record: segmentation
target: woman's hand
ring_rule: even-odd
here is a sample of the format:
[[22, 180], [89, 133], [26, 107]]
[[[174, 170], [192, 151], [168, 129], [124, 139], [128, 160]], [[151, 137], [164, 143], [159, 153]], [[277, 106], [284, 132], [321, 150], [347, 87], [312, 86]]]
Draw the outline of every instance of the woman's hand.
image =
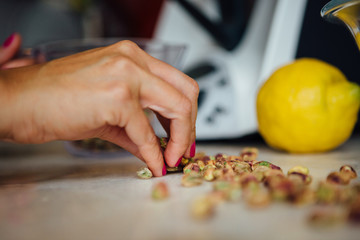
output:
[[41, 143], [57, 139], [68, 140], [73, 140], [97, 137], [110, 141], [126, 149], [147, 163], [155, 176], [160, 176], [166, 173], [163, 156], [156, 136], [143, 110], [148, 108], [154, 111], [159, 117], [170, 138], [164, 156], [168, 166], [175, 166], [183, 156], [189, 157], [195, 153], [195, 124], [197, 109], [198, 85], [194, 80], [169, 65], [150, 56], [131, 41], [122, 41], [110, 46], [94, 49], [39, 65], [0, 71], [0, 99], [2, 119], [0, 123], [0, 136], [4, 139], [22, 143]]
[[29, 58], [21, 58], [15, 59], [15, 57], [19, 50], [21, 45], [21, 37], [18, 33], [14, 33], [8, 37], [0, 48], [0, 68], [2, 69], [6, 69], [18, 67], [26, 66], [34, 64], [34, 59], [27, 57]]

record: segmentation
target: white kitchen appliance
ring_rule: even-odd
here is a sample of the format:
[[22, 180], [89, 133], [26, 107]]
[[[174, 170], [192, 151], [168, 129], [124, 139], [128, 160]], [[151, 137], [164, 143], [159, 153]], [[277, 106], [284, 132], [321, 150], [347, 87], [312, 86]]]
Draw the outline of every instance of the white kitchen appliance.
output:
[[[237, 138], [257, 131], [256, 107], [256, 95], [259, 88], [271, 73], [280, 66], [294, 60], [307, 0], [255, 0], [249, 17], [245, 27], [240, 26], [236, 8], [242, 0], [180, 0], [165, 2], [155, 33], [155, 38], [161, 40], [174, 43], [183, 43], [187, 45], [187, 50], [182, 70], [190, 75], [198, 82], [200, 89], [198, 114], [196, 127], [197, 127], [197, 140]], [[154, 130], [161, 135], [161, 126], [157, 123]], [[226, 41], [227, 35], [233, 35], [228, 38], [236, 41]]]

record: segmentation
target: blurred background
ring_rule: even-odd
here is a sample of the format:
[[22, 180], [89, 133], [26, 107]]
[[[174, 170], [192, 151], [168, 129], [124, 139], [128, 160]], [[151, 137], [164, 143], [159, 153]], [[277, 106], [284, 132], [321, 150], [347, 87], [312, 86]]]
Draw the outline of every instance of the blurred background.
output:
[[[141, 38], [162, 38], [166, 33], [160, 28], [165, 28], [167, 6], [176, 4], [185, 13], [171, 22], [171, 27], [175, 33], [178, 28], [179, 33], [190, 41], [197, 39], [190, 28], [188, 33], [184, 28], [184, 22], [190, 22], [200, 29], [203, 38], [207, 38], [208, 45], [222, 50], [226, 59], [227, 54], [239, 49], [246, 40], [246, 34], [253, 28], [261, 28], [261, 22], [253, 25], [254, 19], [262, 17], [254, 16], [258, 0], [237, 0], [233, 1], [199, 0], [105, 0], [24, 0], [0, 0], [0, 40], [4, 41], [12, 32], [19, 32], [23, 37], [23, 46], [27, 48], [42, 43], [57, 40], [80, 38], [110, 37]], [[321, 59], [336, 66], [342, 70], [350, 81], [360, 83], [357, 68], [360, 58], [360, 54], [350, 33], [344, 26], [329, 23], [320, 18], [320, 10], [329, 0], [322, 0], [312, 1], [308, 0], [305, 5], [302, 20], [297, 31], [299, 32], [296, 44], [295, 58], [310, 57]], [[193, 65], [195, 61], [190, 47], [190, 52], [184, 60], [184, 71], [196, 79], [205, 71], [211, 71], [214, 66], [205, 64], [194, 70]], [[216, 122], [215, 116], [232, 112], [235, 105], [230, 105], [229, 109], [215, 104], [210, 113], [202, 118], [209, 124]], [[238, 137], [254, 133], [254, 125], [245, 123], [244, 128], [251, 125], [248, 131], [240, 131]], [[196, 46], [206, 52], [209, 48], [203, 44]], [[206, 92], [202, 90], [199, 101], [204, 101]], [[358, 121], [355, 132], [359, 133], [360, 129]], [[288, 8], [289, 12], [296, 12], [300, 10]], [[227, 83], [223, 78], [219, 86]], [[168, 40], [175, 38], [175, 35], [164, 39]], [[272, 0], [270, 4], [276, 4], [277, 0]], [[258, 49], [253, 49], [255, 55]], [[212, 99], [218, 96], [212, 94]], [[200, 107], [205, 104], [199, 102]], [[227, 136], [220, 136], [221, 139]]]
[[0, 38], [4, 39], [14, 31], [20, 32], [24, 39], [23, 46], [30, 47], [42, 43], [57, 40], [80, 38], [99, 37], [139, 37], [150, 38], [153, 34], [156, 22], [158, 18], [163, 0], [154, 0], [150, 1], [142, 0], [44, 0], [16, 0], [10, 1], [2, 0], [0, 3], [0, 17], [2, 24], [0, 34]]

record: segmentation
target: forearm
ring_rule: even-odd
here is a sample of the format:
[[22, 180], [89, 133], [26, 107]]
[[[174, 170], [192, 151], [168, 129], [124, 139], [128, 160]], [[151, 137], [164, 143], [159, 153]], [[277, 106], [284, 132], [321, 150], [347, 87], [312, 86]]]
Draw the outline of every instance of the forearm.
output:
[[11, 92], [9, 84], [10, 79], [8, 79], [8, 75], [5, 70], [0, 70], [0, 139], [3, 140], [9, 140], [11, 137], [11, 127], [12, 129], [11, 122], [11, 114], [11, 108], [12, 108], [10, 103], [11, 101]]

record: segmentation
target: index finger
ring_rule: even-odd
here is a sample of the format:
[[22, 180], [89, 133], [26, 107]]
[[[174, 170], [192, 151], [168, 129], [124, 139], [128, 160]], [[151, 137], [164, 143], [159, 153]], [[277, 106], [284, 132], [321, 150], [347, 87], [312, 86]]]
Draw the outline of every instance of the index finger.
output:
[[190, 144], [191, 139], [192, 123], [191, 115], [192, 109], [191, 104], [188, 98], [170, 84], [154, 76], [153, 78], [148, 77], [149, 81], [146, 81], [141, 87], [141, 99], [143, 107], [151, 109], [170, 121], [170, 137], [167, 148], [164, 154], [165, 159], [169, 166], [174, 166], [187, 150]]
[[[192, 144], [188, 147], [185, 155], [192, 158], [195, 151], [190, 149], [194, 147], [196, 136], [196, 131], [195, 127], [196, 125], [197, 111], [198, 109], [197, 102], [199, 91], [199, 87], [196, 81], [177, 69], [166, 63], [147, 55], [146, 58], [148, 58], [148, 64], [150, 68], [151, 72], [172, 85], [184, 95], [188, 98], [191, 103], [191, 138], [190, 143]], [[176, 142], [176, 136], [172, 135], [170, 130], [170, 145]], [[161, 121], [163, 125], [165, 121]]]

